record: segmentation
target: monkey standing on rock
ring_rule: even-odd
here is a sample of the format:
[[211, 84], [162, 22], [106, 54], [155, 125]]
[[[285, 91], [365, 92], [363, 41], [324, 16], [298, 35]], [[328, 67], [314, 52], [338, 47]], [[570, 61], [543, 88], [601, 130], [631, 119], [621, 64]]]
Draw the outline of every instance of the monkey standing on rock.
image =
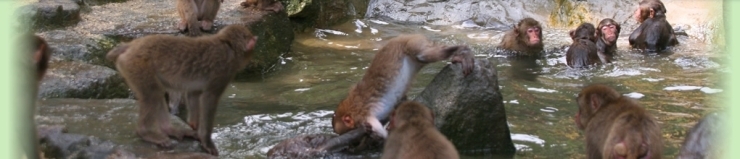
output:
[[[203, 149], [210, 154], [218, 156], [218, 152], [211, 138], [216, 110], [219, 99], [229, 83], [238, 71], [244, 69], [249, 62], [257, 39], [245, 26], [229, 25], [214, 35], [199, 37], [191, 37], [160, 35], [152, 35], [136, 39], [128, 43], [122, 44], [113, 49], [107, 54], [107, 58], [115, 63], [117, 69], [135, 94], [139, 108], [139, 113], [136, 130], [137, 134], [145, 140], [166, 148], [173, 147], [168, 135], [180, 139], [184, 136], [194, 137], [199, 140]], [[186, 94], [188, 117], [188, 124], [198, 131], [188, 130], [176, 130], [171, 125], [168, 111], [164, 96], [165, 91]]]
[[383, 127], [382, 121], [386, 121], [396, 105], [402, 101], [406, 100], [406, 93], [416, 73], [426, 64], [443, 60], [448, 59], [453, 63], [460, 63], [464, 74], [467, 75], [473, 71], [474, 65], [474, 58], [469, 48], [465, 45], [448, 46], [435, 44], [427, 40], [425, 36], [418, 34], [413, 35], [401, 35], [392, 39], [382, 48], [376, 54], [363, 78], [358, 83], [351, 87], [350, 91], [346, 98], [340, 102], [336, 109], [332, 118], [332, 125], [334, 132], [343, 137], [346, 133], [364, 126], [371, 137], [385, 139], [387, 136], [387, 132]]

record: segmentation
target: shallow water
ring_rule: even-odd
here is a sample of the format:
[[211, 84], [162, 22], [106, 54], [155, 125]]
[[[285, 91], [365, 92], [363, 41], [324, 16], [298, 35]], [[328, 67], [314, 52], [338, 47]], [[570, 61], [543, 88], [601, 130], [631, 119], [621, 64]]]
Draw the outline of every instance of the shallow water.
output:
[[[270, 148], [284, 139], [304, 134], [332, 133], [330, 121], [332, 112], [338, 102], [344, 98], [351, 84], [359, 80], [372, 59], [376, 49], [382, 46], [384, 41], [403, 33], [421, 33], [439, 42], [450, 44], [467, 44], [473, 47], [477, 58], [493, 60], [499, 75], [499, 80], [512, 135], [517, 151], [516, 158], [584, 158], [583, 134], [575, 127], [573, 117], [577, 110], [574, 99], [581, 87], [591, 83], [604, 83], [614, 87], [621, 93], [635, 98], [659, 120], [665, 141], [664, 157], [671, 158], [677, 153], [686, 131], [704, 114], [720, 109], [717, 103], [723, 95], [719, 76], [727, 71], [726, 66], [722, 64], [725, 56], [719, 47], [685, 36], [678, 37], [682, 45], [672, 48], [670, 54], [644, 55], [629, 48], [626, 38], [632, 29], [623, 29], [619, 40], [616, 62], [588, 69], [570, 69], [565, 64], [565, 50], [571, 41], [565, 29], [545, 28], [546, 53], [543, 58], [532, 61], [496, 55], [497, 51], [494, 47], [503, 35], [501, 30], [489, 30], [474, 28], [464, 28], [460, 25], [433, 27], [391, 24], [380, 21], [359, 19], [328, 29], [317, 29], [313, 32], [297, 35], [292, 47], [293, 52], [283, 59], [284, 63], [277, 67], [278, 71], [244, 81], [234, 82], [225, 93], [216, 119], [217, 125], [214, 138], [223, 158], [263, 157]], [[440, 62], [426, 66], [418, 75], [409, 93], [409, 98], [414, 98], [447, 62]]]

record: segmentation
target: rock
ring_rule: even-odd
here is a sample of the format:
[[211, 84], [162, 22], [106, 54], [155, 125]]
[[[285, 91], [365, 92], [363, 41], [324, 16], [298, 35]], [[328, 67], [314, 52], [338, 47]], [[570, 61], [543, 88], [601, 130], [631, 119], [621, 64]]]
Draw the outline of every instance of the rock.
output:
[[118, 145], [110, 142], [101, 140], [96, 137], [82, 135], [78, 134], [58, 133], [52, 133], [41, 138], [41, 146], [40, 148], [43, 152], [45, 157], [50, 158], [69, 158], [92, 159], [104, 158], [110, 154]]
[[312, 150], [323, 144], [328, 140], [332, 138], [338, 136], [333, 134], [312, 134], [310, 135], [305, 135], [299, 136], [292, 138], [287, 139], [272, 147], [267, 153], [267, 158], [317, 158], [319, 154], [315, 154]]
[[182, 152], [180, 153], [159, 153], [155, 155], [146, 158], [149, 159], [218, 159], [218, 157], [209, 154], [197, 152]]
[[448, 65], [439, 72], [424, 91], [414, 100], [430, 107], [435, 115], [435, 124], [439, 129], [455, 146], [461, 154], [477, 154], [513, 156], [515, 152], [507, 122], [502, 96], [499, 91], [498, 76], [493, 64], [488, 60], [476, 59], [475, 70], [465, 78], [462, 74], [462, 70], [459, 65]]
[[78, 61], [90, 64], [105, 66], [111, 68], [115, 68], [113, 62], [106, 60], [105, 57], [108, 51], [124, 40], [128, 40], [130, 39], [118, 38], [113, 38], [100, 35], [88, 34], [83, 34], [70, 30], [52, 30], [37, 34], [46, 40], [51, 49], [51, 55], [56, 58], [67, 60]]
[[286, 11], [296, 25], [298, 30], [302, 30], [312, 28], [323, 28], [332, 26], [344, 22], [353, 18], [362, 18], [365, 14], [370, 0], [283, 0]]
[[122, 78], [117, 74], [115, 70], [102, 66], [92, 65], [74, 61], [50, 61], [49, 68], [41, 83], [39, 89], [39, 97], [44, 98], [94, 98], [98, 99], [105, 98], [126, 98], [132, 95], [127, 88]]
[[[57, 126], [40, 126], [38, 133], [44, 136], [39, 136], [43, 153], [50, 158], [91, 158], [98, 159], [102, 158], [123, 159], [154, 156], [163, 153], [171, 153], [171, 155], [161, 155], [164, 156], [184, 156], [180, 154], [194, 154], [185, 156], [203, 156], [196, 154], [202, 151], [198, 141], [188, 138], [176, 142], [172, 149], [160, 148], [154, 144], [148, 143], [139, 138], [135, 133], [136, 120], [138, 115], [137, 108], [134, 100], [128, 99], [101, 100], [97, 99], [46, 99], [39, 102], [37, 115], [35, 121], [41, 125], [57, 125], [64, 124], [66, 128], [61, 128]], [[170, 121], [175, 129], [190, 128], [187, 124], [174, 115], [170, 115]]]
[[16, 10], [16, 14], [21, 22], [28, 22], [31, 26], [30, 28], [36, 29], [43, 28], [53, 28], [71, 25], [75, 24], [81, 20], [80, 13], [80, 7], [75, 1], [71, 0], [39, 0], [39, 2], [28, 5], [21, 7]]
[[216, 28], [222, 28], [226, 26], [235, 24], [248, 26], [254, 35], [259, 36], [254, 50], [251, 63], [241, 72], [237, 74], [236, 79], [249, 78], [270, 71], [280, 62], [282, 55], [289, 53], [294, 37], [293, 26], [289, 20], [287, 14], [284, 12], [273, 13], [268, 11], [257, 11], [249, 8], [230, 10], [218, 14], [234, 15], [227, 18], [223, 18], [221, 23], [215, 23]]

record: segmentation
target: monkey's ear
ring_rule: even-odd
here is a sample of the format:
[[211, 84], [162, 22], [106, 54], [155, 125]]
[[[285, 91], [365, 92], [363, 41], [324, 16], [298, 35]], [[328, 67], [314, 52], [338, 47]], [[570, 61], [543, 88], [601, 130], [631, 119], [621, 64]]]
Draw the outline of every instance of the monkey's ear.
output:
[[355, 124], [354, 121], [351, 116], [347, 115], [343, 115], [345, 116], [342, 116], [342, 120], [345, 125], [346, 126], [352, 128], [354, 128]]
[[590, 97], [590, 103], [589, 103], [592, 110], [592, 112], [596, 112], [601, 106], [602, 102], [601, 97], [598, 96], [594, 94], [593, 93]]
[[34, 53], [33, 57], [34, 63], [34, 64], [38, 65], [43, 59], [44, 61], [44, 51], [45, 51], [47, 46], [42, 44], [43, 45], [39, 45], [39, 46]]
[[253, 50], [258, 39], [258, 36], [251, 36], [253, 37], [249, 39], [246, 45], [246, 49], [247, 51], [251, 51]]
[[575, 35], [575, 30], [570, 30], [569, 33], [569, 34], [572, 39], [576, 38], [574, 37]]
[[654, 18], [655, 12], [653, 8], [650, 8], [649, 18]]

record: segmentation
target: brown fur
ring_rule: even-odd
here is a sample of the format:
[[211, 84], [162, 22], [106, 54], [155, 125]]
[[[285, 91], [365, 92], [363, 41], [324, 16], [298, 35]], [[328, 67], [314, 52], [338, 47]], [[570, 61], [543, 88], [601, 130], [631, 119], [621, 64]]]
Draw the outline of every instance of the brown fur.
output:
[[601, 21], [598, 25], [596, 32], [597, 40], [596, 44], [599, 57], [602, 63], [610, 63], [613, 57], [616, 52], [617, 47], [616, 46], [616, 42], [619, 37], [621, 30], [621, 26], [617, 22], [610, 18], [606, 18]]
[[188, 122], [197, 132], [197, 137], [200, 141], [203, 148], [210, 154], [219, 155], [211, 139], [216, 108], [219, 99], [228, 84], [237, 72], [245, 68], [251, 58], [253, 49], [257, 39], [246, 27], [237, 25], [229, 25], [215, 35], [194, 38], [163, 35], [152, 35], [136, 39], [128, 43], [119, 45], [107, 54], [107, 58], [114, 61], [118, 70], [134, 93], [140, 106], [137, 130], [137, 134], [147, 141], [166, 147], [173, 146], [167, 135], [180, 139], [184, 136], [193, 136], [192, 130], [175, 130], [170, 124], [164, 97], [165, 91], [187, 93]]
[[[528, 56], [535, 55], [543, 50], [544, 47], [542, 33], [542, 28], [538, 21], [531, 18], [526, 18], [521, 20], [511, 31], [506, 32], [499, 46], [504, 49], [516, 51]], [[533, 28], [533, 32], [529, 32], [527, 31]], [[532, 39], [536, 38], [537, 40]]]
[[420, 103], [411, 101], [407, 101], [400, 104], [396, 109], [391, 116], [391, 125], [389, 125], [390, 133], [384, 147], [382, 159], [455, 159], [459, 158], [459, 154], [453, 144], [441, 133], [437, 129], [434, 125], [433, 116], [432, 112], [425, 106]]
[[[414, 35], [401, 35], [390, 40], [375, 56], [369, 68], [362, 79], [356, 85], [352, 86], [348, 95], [338, 106], [335, 111], [332, 124], [335, 132], [339, 134], [343, 134], [360, 126], [365, 126], [371, 132], [371, 136], [385, 138], [387, 135], [387, 131], [383, 129], [380, 120], [386, 120], [396, 104], [406, 99], [405, 94], [415, 75], [422, 67], [429, 63], [440, 61], [445, 59], [449, 59], [454, 63], [460, 63], [464, 74], [466, 75], [473, 71], [474, 63], [474, 58], [468, 47], [464, 45], [450, 46], [436, 45], [429, 41], [422, 35], [416, 34]], [[396, 91], [391, 93], [388, 91]]]
[[586, 137], [586, 144], [587, 158], [595, 159], [606, 158], [615, 158], [622, 157], [628, 159], [633, 159], [645, 157], [652, 159], [660, 159], [662, 154], [662, 147], [663, 147], [660, 128], [654, 118], [642, 107], [637, 104], [634, 100], [622, 96], [612, 88], [604, 85], [595, 84], [585, 87], [578, 95], [578, 100], [579, 111], [575, 118], [577, 124], [579, 129], [583, 130]]
[[276, 0], [246, 0], [240, 4], [243, 8], [250, 8], [259, 10], [264, 11], [278, 12], [283, 11], [284, 7], [280, 1]]
[[592, 65], [600, 63], [599, 57], [597, 53], [597, 48], [595, 43], [596, 39], [595, 34], [596, 30], [592, 23], [583, 23], [575, 30], [570, 31], [570, 35], [573, 41], [572, 45], [568, 49], [566, 55], [567, 65], [571, 67], [578, 68], [583, 68]]
[[629, 37], [629, 43], [633, 48], [644, 49], [648, 52], [660, 52], [666, 49], [667, 46], [673, 46], [679, 44], [672, 26], [670, 24], [666, 19], [665, 13], [667, 12], [663, 3], [659, 0], [644, 0], [639, 3], [638, 8], [633, 15], [640, 24], [632, 33]]
[[201, 35], [201, 29], [207, 31], [211, 31], [212, 29], [213, 23], [223, 0], [177, 0], [176, 8], [181, 19], [178, 25], [178, 29], [182, 32], [188, 31], [188, 35], [192, 36], [196, 36]]

